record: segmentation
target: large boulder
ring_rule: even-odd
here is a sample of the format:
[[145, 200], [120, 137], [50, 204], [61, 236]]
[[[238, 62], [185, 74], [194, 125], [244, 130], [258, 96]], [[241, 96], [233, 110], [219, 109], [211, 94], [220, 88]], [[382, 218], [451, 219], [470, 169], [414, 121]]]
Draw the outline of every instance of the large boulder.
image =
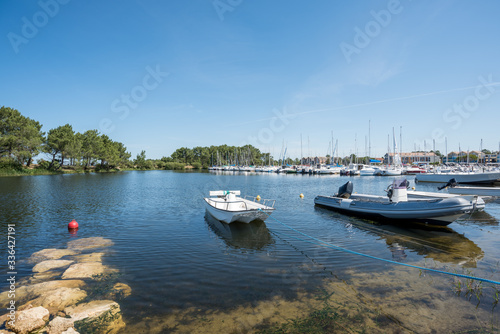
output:
[[60, 287], [60, 288], [53, 290], [48, 293], [44, 294], [33, 300], [28, 303], [34, 306], [42, 306], [49, 310], [50, 314], [55, 314], [59, 311], [63, 310], [67, 307], [75, 304], [83, 299], [88, 296], [86, 292], [78, 288], [74, 288]]
[[57, 249], [51, 248], [49, 249], [44, 249], [39, 251], [32, 254], [28, 261], [32, 263], [36, 263], [47, 260], [54, 260], [59, 259], [65, 256], [78, 254], [75, 250], [63, 249]]
[[49, 318], [49, 311], [43, 307], [39, 306], [21, 311], [18, 312], [16, 320], [14, 324], [7, 322], [6, 327], [10, 329], [19, 334], [26, 334], [33, 331], [44, 327], [46, 322]]
[[75, 251], [79, 251], [91, 249], [96, 248], [101, 248], [108, 247], [114, 245], [114, 244], [110, 239], [106, 239], [101, 237], [93, 237], [89, 238], [84, 238], [75, 240], [68, 242], [68, 249]]
[[32, 270], [33, 272], [38, 273], [45, 272], [53, 269], [66, 267], [73, 263], [75, 261], [65, 260], [47, 260], [39, 263], [34, 266]]
[[[54, 280], [52, 281], [44, 282], [31, 285], [27, 285], [21, 286], [16, 289], [16, 304], [28, 301], [36, 298], [42, 295], [48, 294], [50, 291], [55, 290], [62, 287], [71, 288], [79, 288], [84, 286], [85, 282], [81, 280]], [[10, 301], [9, 295], [9, 291], [6, 291], [0, 294], [0, 307], [6, 307]]]
[[87, 332], [91, 332], [97, 328], [104, 329], [103, 332], [108, 333], [115, 333], [125, 326], [121, 314], [120, 306], [116, 302], [109, 300], [96, 300], [88, 303], [80, 304], [76, 306], [67, 307], [64, 311], [68, 315], [75, 321], [75, 328], [86, 328]]
[[100, 262], [86, 262], [82, 263], [77, 263], [72, 265], [63, 273], [62, 278], [63, 279], [89, 278], [91, 278], [96, 275], [99, 275], [107, 273], [117, 272], [117, 269], [112, 269], [104, 265]]

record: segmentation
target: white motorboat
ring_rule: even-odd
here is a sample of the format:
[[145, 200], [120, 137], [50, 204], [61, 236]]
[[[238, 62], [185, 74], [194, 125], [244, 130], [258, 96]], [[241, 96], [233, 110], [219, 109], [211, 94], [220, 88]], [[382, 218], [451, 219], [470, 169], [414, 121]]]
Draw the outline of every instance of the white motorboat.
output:
[[474, 211], [480, 211], [484, 210], [485, 206], [485, 201], [480, 196], [474, 195], [463, 195], [446, 193], [428, 192], [411, 190], [407, 192], [408, 198], [413, 199], [445, 199], [449, 198], [460, 197], [464, 198], [470, 202], [474, 205]]
[[352, 194], [352, 183], [348, 182], [339, 188], [339, 192], [333, 196], [317, 196], [314, 201], [316, 205], [322, 206], [342, 213], [364, 217], [371, 219], [378, 219], [384, 221], [403, 222], [407, 223], [418, 222], [435, 225], [445, 226], [451, 223], [461, 216], [467, 213], [471, 213], [476, 207], [476, 203], [461, 196], [456, 196], [445, 198], [412, 198], [408, 196], [406, 178], [395, 179], [391, 186], [387, 189], [387, 196], [380, 196], [361, 194]]
[[416, 181], [421, 182], [447, 183], [450, 179], [454, 178], [458, 183], [471, 184], [477, 184], [482, 183], [491, 184], [495, 182], [500, 179], [500, 172], [461, 172], [441, 173], [430, 173], [420, 174], [416, 176]]
[[274, 210], [275, 200], [260, 199], [260, 197], [247, 197], [243, 198], [239, 197], [241, 191], [210, 191], [210, 198], [204, 198], [207, 211], [215, 218], [228, 224], [237, 221], [248, 223], [255, 220], [259, 220], [264, 221]]
[[385, 176], [398, 176], [402, 175], [402, 169], [400, 168], [395, 167], [391, 167], [389, 168], [381, 169], [381, 171], [380, 175]]
[[454, 187], [451, 187], [446, 190], [451, 194], [471, 195], [488, 196], [500, 197], [500, 188], [498, 187], [471, 187], [458, 186]]
[[490, 187], [468, 186], [459, 186], [459, 185], [455, 178], [449, 180], [447, 184], [437, 188], [440, 190], [445, 189], [451, 194], [470, 195], [487, 196], [500, 197], [500, 187]]
[[380, 168], [371, 166], [369, 165], [364, 165], [362, 169], [360, 171], [360, 176], [372, 176], [376, 175], [380, 172]]

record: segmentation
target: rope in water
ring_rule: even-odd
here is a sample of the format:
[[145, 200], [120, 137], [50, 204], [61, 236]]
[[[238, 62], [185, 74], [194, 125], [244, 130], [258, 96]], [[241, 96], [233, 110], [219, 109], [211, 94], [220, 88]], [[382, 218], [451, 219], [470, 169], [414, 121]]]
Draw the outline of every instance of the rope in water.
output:
[[267, 216], [280, 224], [285, 227], [299, 234], [316, 241], [320, 243], [314, 243], [314, 244], [325, 247], [338, 250], [352, 254], [362, 256], [373, 259], [390, 263], [404, 266], [437, 273], [469, 279], [500, 285], [500, 282], [468, 275], [453, 273], [445, 271], [429, 268], [414, 265], [381, 258], [366, 254], [354, 251], [338, 246], [332, 244], [306, 234], [286, 224], [271, 216], [262, 210], [258, 209], [263, 212], [267, 215]]

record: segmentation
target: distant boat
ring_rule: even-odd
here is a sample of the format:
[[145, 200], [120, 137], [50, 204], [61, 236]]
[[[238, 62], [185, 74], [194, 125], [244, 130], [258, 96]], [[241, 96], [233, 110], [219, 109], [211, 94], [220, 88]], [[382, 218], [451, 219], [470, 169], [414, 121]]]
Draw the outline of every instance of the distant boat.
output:
[[250, 223], [251, 221], [258, 220], [264, 221], [274, 210], [275, 201], [255, 198], [250, 199], [238, 197], [240, 195], [240, 191], [210, 191], [210, 198], [204, 198], [206, 206], [206, 210], [215, 218], [228, 224], [237, 221], [245, 223]]
[[457, 196], [446, 198], [413, 199], [408, 196], [407, 191], [407, 181], [403, 177], [395, 180], [389, 187], [387, 196], [378, 196], [362, 194], [352, 194], [353, 187], [350, 181], [339, 188], [339, 192], [333, 196], [317, 196], [314, 201], [316, 205], [322, 206], [342, 213], [364, 217], [370, 219], [380, 219], [385, 222], [389, 221], [406, 223], [417, 222], [435, 225], [445, 226], [451, 223], [461, 216], [467, 213], [471, 213], [475, 208], [475, 203], [461, 196]]
[[360, 176], [369, 176], [378, 175], [380, 172], [380, 168], [371, 166], [372, 165], [363, 165], [363, 168], [358, 172], [360, 172]]
[[402, 175], [402, 169], [400, 168], [395, 167], [391, 167], [389, 168], [385, 168], [380, 170], [380, 175], [385, 176], [398, 176]]
[[426, 170], [422, 168], [414, 166], [410, 167], [403, 168], [403, 173], [410, 174], [419, 174], [426, 173]]
[[430, 173], [420, 174], [416, 176], [416, 182], [423, 182], [446, 183], [453, 178], [459, 183], [464, 184], [492, 184], [500, 179], [500, 172], [448, 172], [444, 173]]

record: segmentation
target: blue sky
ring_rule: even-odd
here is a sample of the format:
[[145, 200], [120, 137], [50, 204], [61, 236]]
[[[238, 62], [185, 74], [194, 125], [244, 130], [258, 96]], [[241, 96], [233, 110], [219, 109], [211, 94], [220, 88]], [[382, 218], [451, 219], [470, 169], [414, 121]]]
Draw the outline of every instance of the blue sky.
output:
[[500, 142], [500, 43], [499, 1], [475, 1], [303, 1], [291, 0], [93, 1], [57, 0], [0, 2], [0, 104], [18, 109], [21, 113], [42, 122], [44, 131], [68, 123], [77, 131], [96, 129], [125, 144], [134, 157], [144, 148], [149, 158], [168, 156], [178, 147], [251, 144], [278, 156], [284, 143], [291, 157], [298, 157], [302, 149], [304, 155], [326, 155], [332, 135], [339, 143], [340, 156], [355, 152], [364, 156], [369, 120], [371, 124], [371, 156], [382, 156], [387, 150], [387, 137], [395, 126], [397, 141], [402, 126], [403, 151], [436, 147], [444, 153], [446, 137], [449, 150], [479, 149], [481, 140], [484, 148], [497, 150]]

